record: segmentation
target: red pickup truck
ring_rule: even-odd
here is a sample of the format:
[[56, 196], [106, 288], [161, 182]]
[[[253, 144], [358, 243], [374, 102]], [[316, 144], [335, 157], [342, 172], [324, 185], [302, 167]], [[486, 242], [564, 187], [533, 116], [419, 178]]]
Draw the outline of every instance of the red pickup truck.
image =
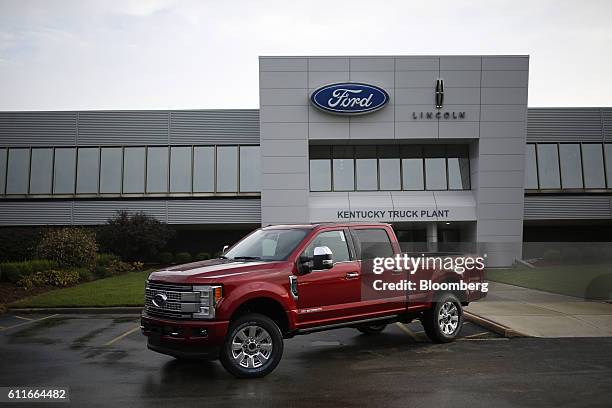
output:
[[301, 334], [343, 327], [353, 327], [366, 334], [380, 333], [388, 323], [420, 320], [429, 338], [435, 342], [450, 342], [457, 336], [462, 324], [462, 306], [485, 295], [481, 290], [460, 289], [444, 290], [416, 287], [411, 290], [392, 290], [394, 284], [400, 289], [402, 283], [424, 279], [437, 284], [464, 281], [474, 284], [483, 284], [483, 269], [474, 269], [460, 274], [440, 268], [420, 268], [411, 272], [396, 268], [382, 273], [373, 271], [374, 259], [393, 257], [402, 253], [392, 226], [385, 224], [332, 223], [334, 224], [280, 225], [261, 228], [248, 235], [225, 252], [220, 258], [176, 266], [151, 273], [146, 284], [145, 306], [141, 320], [142, 333], [148, 337], [148, 349], [182, 359], [203, 358], [219, 358], [224, 367], [236, 377], [247, 378], [266, 376], [277, 366], [283, 354], [283, 340]]

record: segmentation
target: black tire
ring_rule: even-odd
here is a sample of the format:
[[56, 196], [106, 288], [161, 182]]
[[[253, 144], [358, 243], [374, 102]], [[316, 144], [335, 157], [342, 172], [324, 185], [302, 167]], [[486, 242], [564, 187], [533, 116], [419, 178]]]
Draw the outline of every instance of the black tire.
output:
[[[265, 376], [274, 370], [282, 358], [283, 350], [283, 337], [278, 325], [268, 317], [260, 314], [252, 313], [240, 317], [231, 323], [219, 356], [221, 362], [224, 368], [237, 378], [256, 378]], [[233, 341], [236, 337], [236, 344], [244, 344], [238, 350], [233, 345]]]
[[421, 318], [421, 322], [424, 328], [426, 334], [431, 341], [435, 343], [446, 343], [454, 341], [457, 337], [461, 329], [463, 322], [463, 312], [461, 304], [458, 298], [453, 293], [443, 293], [437, 299], [432, 308], [426, 311]]
[[380, 333], [386, 328], [387, 324], [372, 324], [370, 325], [366, 325], [357, 327], [357, 331], [358, 329], [361, 333], [368, 334], [376, 334]]

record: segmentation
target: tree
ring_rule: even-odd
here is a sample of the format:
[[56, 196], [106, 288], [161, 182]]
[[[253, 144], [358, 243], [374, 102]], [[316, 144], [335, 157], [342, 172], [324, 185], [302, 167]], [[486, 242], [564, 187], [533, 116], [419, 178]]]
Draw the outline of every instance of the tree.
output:
[[135, 261], [152, 260], [156, 255], [174, 235], [174, 230], [166, 224], [143, 212], [131, 213], [124, 211], [118, 211], [116, 215], [100, 228], [98, 235], [98, 240], [103, 251], [112, 253], [119, 256], [126, 261]]

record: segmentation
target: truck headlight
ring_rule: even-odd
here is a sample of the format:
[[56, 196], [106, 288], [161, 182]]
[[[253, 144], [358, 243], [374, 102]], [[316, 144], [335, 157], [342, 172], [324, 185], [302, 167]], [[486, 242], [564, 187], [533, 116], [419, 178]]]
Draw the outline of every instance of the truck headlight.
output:
[[192, 316], [196, 319], [211, 319], [215, 317], [215, 312], [216, 306], [223, 296], [222, 286], [211, 285], [193, 286], [194, 292], [198, 292], [200, 301], [199, 308], [199, 312], [194, 312]]

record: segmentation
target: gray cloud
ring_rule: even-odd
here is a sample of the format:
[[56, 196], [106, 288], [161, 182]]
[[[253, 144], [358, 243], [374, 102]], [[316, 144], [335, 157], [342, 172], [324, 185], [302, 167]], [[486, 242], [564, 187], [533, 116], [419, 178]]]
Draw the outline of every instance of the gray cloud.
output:
[[506, 54], [531, 54], [529, 106], [611, 106], [612, 84], [608, 74], [612, 69], [612, 27], [609, 23], [612, 3], [607, 1], [439, 1], [435, 2], [381, 1], [234, 1], [230, 2], [161, 0], [139, 1], [25, 0], [0, 0], [0, 110], [77, 109], [251, 108], [258, 107], [258, 55]]

